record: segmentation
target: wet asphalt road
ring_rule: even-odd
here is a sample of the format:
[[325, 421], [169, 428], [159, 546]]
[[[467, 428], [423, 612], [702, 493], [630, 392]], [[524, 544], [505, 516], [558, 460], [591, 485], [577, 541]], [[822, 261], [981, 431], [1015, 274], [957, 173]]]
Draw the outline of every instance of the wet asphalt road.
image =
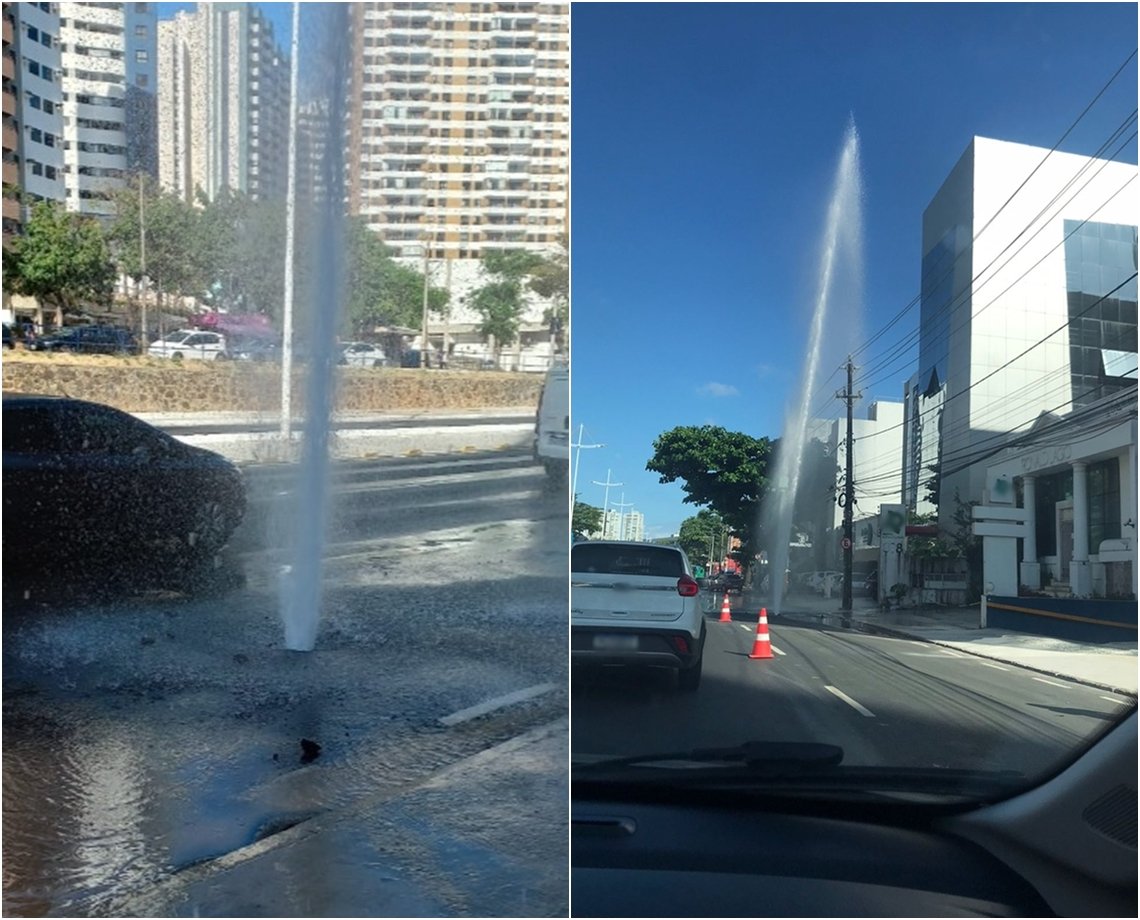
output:
[[1085, 740], [1107, 729], [1131, 703], [1099, 689], [915, 640], [872, 635], [783, 616], [768, 620], [772, 658], [753, 659], [758, 615], [734, 597], [731, 622], [719, 622], [720, 596], [707, 596], [707, 634], [701, 685], [695, 693], [680, 693], [672, 673], [574, 669], [572, 676], [572, 752], [597, 757], [721, 747], [762, 740], [834, 743], [844, 749], [844, 764], [897, 767], [945, 767], [975, 770], [1014, 770], [1030, 776], [1060, 765], [1082, 748]]
[[[151, 590], [96, 602], [73, 584], [48, 603], [4, 604], [4, 915], [126, 915], [156, 910], [189, 915], [333, 915], [466, 913], [475, 910], [542, 915], [566, 912], [565, 759], [529, 777], [527, 808], [504, 798], [511, 776], [465, 791], [461, 800], [416, 791], [480, 755], [494, 763], [494, 748], [566, 718], [567, 516], [565, 490], [550, 490], [541, 470], [523, 453], [478, 453], [335, 464], [322, 615], [314, 653], [285, 651], [278, 602], [295, 521], [293, 468], [284, 466], [247, 467], [250, 508], [227, 553], [237, 585], [213, 598], [191, 598]], [[292, 859], [289, 877], [237, 904], [230, 889], [205, 886], [211, 870], [256, 845], [319, 823], [337, 815], [336, 833], [309, 836], [304, 859]], [[464, 815], [501, 818], [493, 843], [481, 842], [466, 887], [442, 854], [462, 836]], [[368, 802], [370, 826], [404, 829], [367, 840], [351, 819]], [[147, 900], [182, 879], [198, 879], [172, 900]], [[410, 822], [418, 827], [418, 848], [400, 848]], [[306, 757], [301, 739], [320, 745], [316, 758]], [[332, 885], [337, 877], [371, 884]]]

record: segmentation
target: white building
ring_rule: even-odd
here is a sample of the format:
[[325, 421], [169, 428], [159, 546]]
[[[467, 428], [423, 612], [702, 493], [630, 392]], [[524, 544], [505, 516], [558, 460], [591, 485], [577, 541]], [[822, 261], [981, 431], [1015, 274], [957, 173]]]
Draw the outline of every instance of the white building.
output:
[[590, 539], [638, 541], [644, 541], [644, 516], [641, 512], [632, 511], [624, 513], [613, 509], [607, 509], [604, 514], [601, 529], [585, 535]]
[[30, 199], [63, 201], [65, 197], [63, 98], [58, 4], [22, 2], [11, 4], [15, 14], [14, 40], [16, 83], [18, 90], [16, 123], [20, 127], [15, 157], [19, 165], [17, 182]]
[[988, 461], [1006, 442], [1008, 433], [1028, 430], [1044, 412], [1059, 416], [1136, 384], [1136, 166], [975, 137], [924, 213], [919, 368], [907, 386], [903, 496], [911, 510], [923, 510], [922, 497], [937, 468], [940, 525], [949, 530], [957, 493], [962, 501], [981, 500]]
[[114, 216], [113, 196], [136, 171], [153, 169], [155, 139], [148, 113], [153, 110], [152, 83], [154, 48], [154, 4], [82, 3], [59, 3], [61, 27], [66, 184], [66, 198], [68, 209], [107, 218]]
[[987, 463], [983, 505], [974, 509], [975, 532], [983, 538], [984, 572], [987, 594], [1017, 596], [1021, 585], [1031, 588], [1053, 587], [1054, 593], [1118, 598], [1137, 595], [1137, 447], [1136, 392], [1133, 387], [1082, 407], [1061, 418], [1044, 413], [1028, 431], [1010, 439], [1010, 446]]
[[191, 202], [199, 189], [211, 200], [225, 187], [262, 199], [282, 199], [286, 192], [290, 64], [274, 38], [272, 26], [255, 5], [246, 3], [200, 4], [194, 13], [178, 12], [173, 19], [158, 23], [158, 131], [164, 141], [157, 160], [160, 184]]

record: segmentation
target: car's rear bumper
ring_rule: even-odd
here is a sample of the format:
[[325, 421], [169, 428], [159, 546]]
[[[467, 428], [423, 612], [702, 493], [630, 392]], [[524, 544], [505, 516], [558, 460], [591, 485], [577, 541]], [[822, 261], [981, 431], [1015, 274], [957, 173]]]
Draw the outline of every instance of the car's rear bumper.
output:
[[[695, 638], [686, 630], [648, 630], [636, 627], [571, 626], [571, 659], [574, 664], [609, 665], [635, 665], [660, 666], [686, 669], [697, 664], [702, 654], [704, 633]], [[628, 647], [612, 647], [617, 643], [628, 644]]]

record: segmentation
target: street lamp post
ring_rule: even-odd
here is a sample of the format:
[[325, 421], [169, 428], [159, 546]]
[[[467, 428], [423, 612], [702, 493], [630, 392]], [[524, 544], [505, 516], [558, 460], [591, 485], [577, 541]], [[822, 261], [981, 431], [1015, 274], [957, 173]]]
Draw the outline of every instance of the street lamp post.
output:
[[619, 510], [619, 539], [624, 540], [626, 529], [626, 517], [625, 508], [631, 508], [634, 503], [626, 503], [624, 500], [624, 490], [621, 494], [622, 502], [615, 502], [615, 506], [623, 510]]
[[607, 517], [606, 516], [608, 509], [608, 494], [611, 487], [625, 485], [622, 482], [610, 482], [612, 470], [607, 469], [607, 478], [605, 482], [593, 481], [594, 485], [601, 485], [605, 487], [603, 511], [603, 537], [605, 530]]
[[601, 444], [582, 444], [582, 438], [584, 429], [584, 425], [580, 424], [579, 437], [577, 443], [570, 445], [578, 449], [575, 457], [575, 461], [572, 485], [572, 500], [576, 502], [576, 497], [577, 493], [576, 486], [578, 474], [578, 467], [580, 460], [580, 453], [581, 449], [587, 449], [604, 447], [607, 445]]

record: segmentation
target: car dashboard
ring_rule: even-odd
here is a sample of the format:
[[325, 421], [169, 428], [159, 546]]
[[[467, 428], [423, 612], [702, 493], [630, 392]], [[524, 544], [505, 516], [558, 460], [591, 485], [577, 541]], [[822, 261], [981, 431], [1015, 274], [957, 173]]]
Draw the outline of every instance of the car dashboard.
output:
[[1136, 711], [1061, 773], [1035, 789], [995, 803], [962, 807], [807, 801], [746, 793], [574, 781], [572, 795], [572, 917], [941, 916], [1136, 916]]

